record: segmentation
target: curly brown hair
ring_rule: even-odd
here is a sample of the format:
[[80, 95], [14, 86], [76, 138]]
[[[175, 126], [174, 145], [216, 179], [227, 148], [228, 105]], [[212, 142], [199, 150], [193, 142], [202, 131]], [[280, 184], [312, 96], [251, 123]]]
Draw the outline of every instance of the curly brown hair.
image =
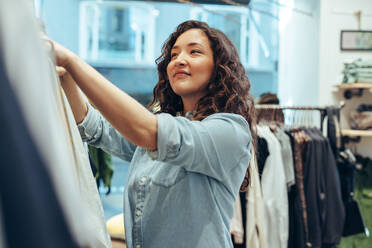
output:
[[174, 116], [179, 112], [183, 113], [183, 103], [181, 97], [174, 92], [170, 84], [167, 73], [167, 67], [171, 59], [171, 49], [180, 35], [191, 29], [199, 29], [203, 31], [209, 39], [214, 59], [214, 69], [207, 87], [207, 94], [198, 101], [196, 108], [195, 114], [192, 119], [195, 120], [202, 120], [208, 116], [215, 113], [234, 113], [243, 116], [249, 123], [252, 135], [254, 138], [255, 114], [254, 101], [250, 92], [250, 83], [239, 57], [236, 47], [226, 35], [217, 29], [211, 28], [206, 23], [193, 20], [182, 22], [177, 28], [176, 31], [172, 33], [163, 45], [160, 57], [156, 59], [158, 74], [158, 82], [153, 91], [153, 99], [149, 106], [151, 108], [158, 107], [157, 113], [168, 113]]

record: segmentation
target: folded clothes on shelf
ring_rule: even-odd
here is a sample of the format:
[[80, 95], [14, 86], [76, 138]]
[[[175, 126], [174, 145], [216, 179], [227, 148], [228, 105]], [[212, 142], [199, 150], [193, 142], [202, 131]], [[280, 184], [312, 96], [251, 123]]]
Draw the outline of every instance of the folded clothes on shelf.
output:
[[372, 83], [372, 60], [367, 60], [357, 59], [350, 63], [344, 63], [344, 68], [343, 72], [344, 74], [343, 83], [369, 82]]
[[355, 111], [351, 113], [351, 122], [350, 122], [352, 129], [363, 130], [372, 129], [372, 111], [368, 111], [360, 112]]
[[357, 107], [357, 112], [359, 112], [372, 111], [372, 104], [360, 104], [358, 108]]

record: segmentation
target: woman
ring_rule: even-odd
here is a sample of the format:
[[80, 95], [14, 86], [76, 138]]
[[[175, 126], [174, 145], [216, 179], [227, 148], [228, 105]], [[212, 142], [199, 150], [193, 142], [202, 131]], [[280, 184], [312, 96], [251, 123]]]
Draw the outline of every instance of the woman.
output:
[[[249, 93], [250, 85], [234, 45], [222, 32], [211, 28], [205, 23], [196, 21], [186, 21], [178, 26], [176, 31], [172, 33], [162, 48], [162, 54], [157, 60], [159, 80], [154, 90], [154, 98], [150, 105], [150, 109], [158, 109], [155, 115], [132, 98], [109, 82], [101, 75], [71, 52], [55, 43], [57, 64], [68, 71], [62, 77], [62, 84], [71, 105], [83, 139], [91, 144], [131, 162], [124, 195], [124, 210], [127, 247], [172, 247], [199, 247], [203, 248], [232, 247], [229, 229], [230, 221], [233, 215], [233, 205], [249, 163], [252, 138], [250, 129], [253, 125], [253, 101]], [[85, 103], [80, 95], [76, 84], [88, 96], [99, 112]]]

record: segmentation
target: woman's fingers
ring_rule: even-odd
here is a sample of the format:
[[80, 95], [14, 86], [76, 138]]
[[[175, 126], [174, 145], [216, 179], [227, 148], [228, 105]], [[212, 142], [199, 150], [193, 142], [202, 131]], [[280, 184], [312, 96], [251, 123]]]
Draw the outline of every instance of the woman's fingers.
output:
[[64, 67], [58, 66], [56, 66], [56, 70], [57, 74], [61, 77], [64, 76], [67, 71]]
[[55, 41], [50, 39], [49, 37], [44, 34], [42, 34], [41, 37], [42, 40], [44, 40], [46, 48], [54, 53], [56, 61], [57, 66], [59, 66], [64, 67], [66, 64], [68, 56], [71, 54], [71, 51], [70, 51]]
[[52, 41], [44, 34], [41, 34], [41, 39], [42, 39], [47, 50], [48, 52], [49, 50], [49, 52], [53, 50], [53, 46], [54, 46]]

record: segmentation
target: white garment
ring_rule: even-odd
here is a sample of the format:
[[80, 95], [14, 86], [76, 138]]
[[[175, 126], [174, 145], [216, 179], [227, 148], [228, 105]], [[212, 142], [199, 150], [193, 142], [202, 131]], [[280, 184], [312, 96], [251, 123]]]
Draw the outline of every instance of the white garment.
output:
[[257, 162], [255, 156], [255, 151], [253, 150], [250, 164], [249, 169], [249, 175], [250, 173], [248, 190], [246, 194], [246, 248], [267, 248], [267, 229], [265, 226], [265, 212], [264, 205], [259, 177], [258, 170]]
[[55, 187], [57, 195], [64, 211], [68, 224], [75, 239], [83, 247], [105, 248], [111, 246], [111, 242], [105, 225], [103, 211], [95, 181], [91, 171], [87, 155], [85, 151], [70, 108], [65, 97], [60, 91], [60, 86], [56, 80], [54, 68], [50, 68], [45, 50], [39, 37], [39, 30], [30, 8], [24, 0], [14, 0], [10, 1], [0, 1], [0, 49], [4, 59], [7, 73], [24, 114], [25, 119], [31, 134], [40, 152], [43, 159], [46, 163]]
[[288, 244], [289, 227], [288, 204], [288, 199], [286, 181], [283, 163], [281, 153], [281, 148], [279, 142], [267, 126], [263, 126], [257, 125], [257, 132], [259, 136], [266, 139], [270, 155], [267, 157], [262, 174], [261, 184], [262, 183], [263, 198], [265, 206], [265, 216], [267, 232], [268, 247], [273, 248], [285, 248]]
[[237, 244], [243, 244], [244, 242], [244, 230], [243, 223], [242, 210], [241, 205], [240, 194], [238, 193], [237, 197], [234, 203], [234, 215], [230, 224], [230, 231], [234, 239], [234, 243]]
[[279, 142], [281, 147], [281, 151], [283, 162], [286, 180], [287, 185], [287, 189], [290, 189], [295, 183], [295, 179], [294, 166], [292, 149], [289, 137], [285, 133], [284, 131], [278, 128], [277, 129], [275, 133], [274, 133]]

